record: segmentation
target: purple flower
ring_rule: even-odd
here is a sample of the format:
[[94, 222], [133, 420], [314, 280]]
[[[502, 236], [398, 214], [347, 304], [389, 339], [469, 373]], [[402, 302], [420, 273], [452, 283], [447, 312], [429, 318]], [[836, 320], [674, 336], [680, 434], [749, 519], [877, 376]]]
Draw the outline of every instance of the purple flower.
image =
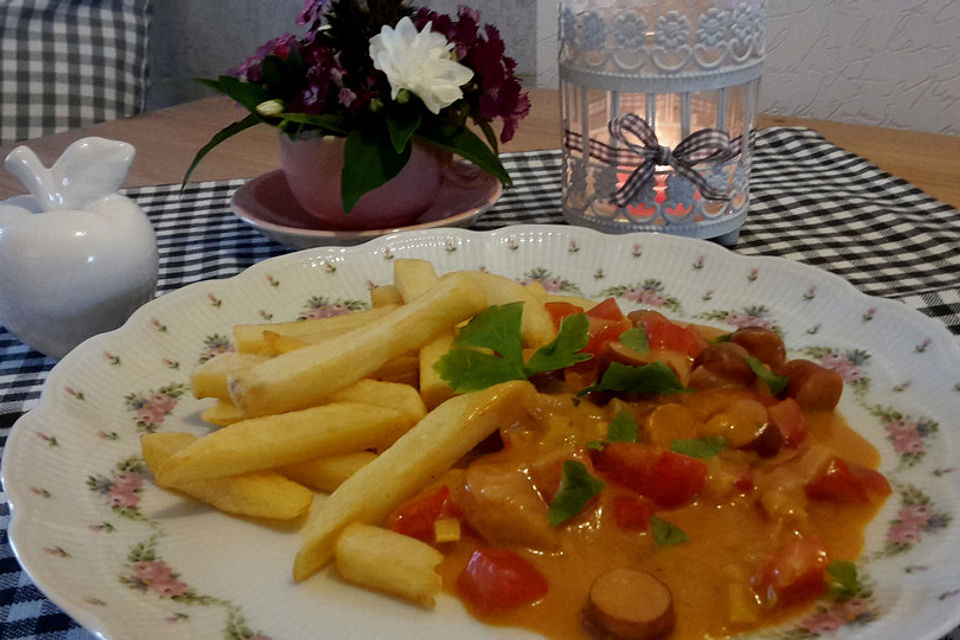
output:
[[306, 0], [305, 4], [298, 14], [296, 20], [297, 25], [308, 25], [309, 30], [315, 30], [318, 25], [322, 22], [322, 18], [326, 3], [326, 0]]
[[262, 67], [264, 59], [270, 55], [275, 55], [285, 59], [289, 54], [291, 47], [296, 46], [296, 36], [287, 33], [266, 43], [257, 49], [254, 54], [246, 59], [240, 66], [228, 71], [228, 75], [234, 75], [241, 79], [256, 83], [263, 82]]

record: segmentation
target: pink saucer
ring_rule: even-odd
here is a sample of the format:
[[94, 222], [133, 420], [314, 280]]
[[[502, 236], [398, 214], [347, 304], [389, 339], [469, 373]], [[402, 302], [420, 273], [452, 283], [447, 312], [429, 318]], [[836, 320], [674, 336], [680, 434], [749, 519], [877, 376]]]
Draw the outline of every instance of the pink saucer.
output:
[[243, 220], [277, 242], [298, 249], [327, 245], [354, 245], [392, 232], [425, 229], [444, 226], [466, 227], [498, 200], [502, 192], [502, 186], [494, 177], [482, 172], [468, 184], [457, 184], [444, 180], [435, 201], [428, 210], [410, 225], [386, 229], [364, 230], [333, 230], [313, 227], [314, 221], [292, 196], [282, 170], [278, 169], [250, 180], [236, 191], [231, 202], [232, 210]]

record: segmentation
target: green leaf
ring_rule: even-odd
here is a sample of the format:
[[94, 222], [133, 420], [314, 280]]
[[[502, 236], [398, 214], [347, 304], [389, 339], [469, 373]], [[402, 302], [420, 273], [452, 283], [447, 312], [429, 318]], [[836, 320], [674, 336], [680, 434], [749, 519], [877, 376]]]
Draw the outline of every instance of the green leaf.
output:
[[[581, 313], [582, 318], [569, 317], [563, 322], [556, 338], [536, 351], [525, 365], [523, 358], [521, 334], [523, 302], [489, 306], [475, 317], [457, 333], [451, 350], [439, 359], [433, 368], [454, 390], [460, 393], [479, 390], [507, 380], [525, 379], [534, 374], [563, 368], [589, 358], [589, 354], [578, 353], [587, 342], [588, 319]], [[494, 353], [484, 352], [476, 349], [486, 349]]]
[[440, 125], [433, 121], [429, 121], [422, 124], [414, 134], [442, 148], [453, 152], [494, 176], [503, 184], [508, 185], [512, 182], [506, 170], [500, 162], [496, 154], [478, 137], [466, 128]]
[[344, 148], [344, 158], [341, 176], [341, 194], [343, 210], [348, 214], [360, 198], [366, 193], [381, 186], [399, 173], [409, 160], [410, 152], [409, 146], [403, 153], [396, 153], [386, 136], [378, 135], [370, 131], [350, 131], [347, 136]]
[[658, 545], [665, 546], [675, 546], [683, 543], [689, 541], [689, 537], [682, 529], [671, 523], [657, 517], [651, 517], [651, 523], [652, 533], [655, 541]]
[[578, 313], [565, 317], [562, 321], [556, 338], [548, 344], [541, 347], [531, 356], [525, 367], [528, 376], [547, 371], [556, 370], [564, 368], [591, 358], [591, 354], [579, 353], [586, 345], [589, 339], [588, 329], [589, 321], [585, 313]]
[[696, 439], [676, 439], [672, 441], [670, 449], [674, 452], [692, 457], [701, 458], [706, 458], [714, 456], [724, 449], [727, 443], [726, 437], [718, 436], [711, 436], [706, 438]]
[[[501, 305], [492, 305], [476, 316], [460, 330], [454, 340], [452, 349], [436, 362], [433, 369], [459, 393], [480, 390], [501, 382], [518, 379], [527, 379], [523, 364], [521, 336], [522, 302]], [[487, 353], [474, 348], [489, 349], [495, 353]]]
[[490, 149], [492, 149], [495, 154], [499, 154], [497, 137], [489, 122], [484, 120], [479, 122], [478, 124]]
[[469, 348], [453, 348], [434, 364], [434, 370], [458, 393], [466, 393], [482, 390], [499, 383], [511, 380], [526, 379], [521, 364], [492, 354]]
[[227, 75], [220, 75], [217, 81], [199, 79], [199, 82], [224, 94], [236, 101], [252, 112], [256, 112], [256, 106], [272, 97], [270, 93], [258, 84], [240, 80], [236, 77]]
[[208, 152], [225, 140], [234, 135], [244, 130], [261, 122], [260, 117], [252, 113], [241, 120], [231, 124], [217, 132], [196, 154], [193, 160], [187, 170], [182, 180], [181, 187], [185, 186], [190, 176], [195, 169]]
[[612, 362], [604, 373], [600, 381], [595, 384], [580, 391], [579, 396], [591, 391], [611, 391], [618, 392], [668, 394], [682, 392], [686, 390], [673, 370], [666, 364], [658, 361], [639, 366], [631, 366], [616, 362]]
[[492, 305], [476, 316], [458, 332], [453, 344], [457, 346], [467, 346], [489, 348], [509, 360], [522, 362], [522, 344], [520, 334], [523, 302], [515, 302], [502, 305]]
[[587, 442], [585, 446], [586, 448], [598, 451], [602, 451], [605, 447], [605, 441], [599, 440], [593, 440]]
[[830, 563], [825, 570], [835, 583], [834, 594], [838, 597], [850, 597], [856, 595], [860, 588], [858, 570], [853, 562], [842, 560], [838, 560]]
[[725, 333], [727, 334], [722, 334], [710, 340], [710, 344], [714, 344], [726, 342], [730, 342], [732, 339], [732, 333]]
[[407, 146], [414, 131], [419, 127], [421, 122], [420, 111], [415, 109], [394, 108], [386, 115], [386, 120], [391, 141], [394, 149], [397, 153], [401, 153]]
[[751, 370], [767, 385], [773, 395], [777, 395], [786, 388], [789, 383], [789, 376], [775, 374], [763, 363], [758, 359], [752, 356], [745, 356], [746, 361]]
[[641, 324], [620, 334], [618, 340], [624, 345], [631, 349], [640, 353], [645, 353], [649, 352], [649, 344], [647, 334], [645, 327]]
[[639, 427], [637, 422], [632, 413], [626, 409], [621, 409], [610, 423], [608, 430], [607, 442], [637, 442], [639, 434]]
[[550, 526], [555, 527], [579, 513], [588, 502], [605, 486], [604, 482], [590, 474], [586, 466], [581, 462], [567, 459], [563, 464], [560, 484], [548, 511], [548, 522]]
[[284, 112], [277, 115], [277, 117], [282, 119], [284, 123], [289, 122], [308, 125], [314, 127], [342, 136], [346, 136], [349, 130], [345, 125], [345, 119], [341, 116], [333, 115], [307, 114]]

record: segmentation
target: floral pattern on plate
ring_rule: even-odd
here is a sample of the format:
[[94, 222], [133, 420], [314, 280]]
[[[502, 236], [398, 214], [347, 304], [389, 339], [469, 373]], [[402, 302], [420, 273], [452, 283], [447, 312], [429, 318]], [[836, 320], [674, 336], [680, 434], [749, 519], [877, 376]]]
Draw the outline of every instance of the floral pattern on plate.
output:
[[371, 283], [390, 282], [393, 257], [430, 258], [439, 272], [478, 267], [554, 292], [600, 299], [613, 294], [625, 308], [660, 308], [668, 314], [729, 329], [756, 324], [778, 329], [794, 351], [841, 372], [848, 390], [848, 418], [879, 451], [895, 492], [869, 529], [859, 567], [865, 577], [861, 592], [826, 599], [802, 618], [749, 636], [785, 640], [829, 636], [841, 640], [876, 624], [882, 638], [937, 638], [947, 622], [957, 623], [960, 615], [950, 594], [960, 593], [960, 536], [953, 521], [960, 505], [953, 473], [959, 457], [957, 440], [940, 427], [955, 416], [960, 348], [944, 327], [891, 301], [870, 298], [823, 271], [778, 259], [739, 256], [711, 243], [659, 235], [608, 236], [590, 230], [563, 226], [520, 226], [484, 233], [447, 229], [389, 235], [353, 249], [316, 248], [268, 260], [231, 279], [191, 285], [144, 306], [122, 329], [88, 340], [51, 371], [39, 407], [22, 418], [10, 433], [3, 461], [4, 484], [14, 508], [10, 535], [22, 564], [45, 593], [88, 628], [109, 637], [166, 638], [311, 638], [319, 627], [332, 636], [423, 638], [524, 636], [519, 630], [486, 627], [465, 614], [451, 598], [442, 598], [437, 611], [427, 611], [320, 576], [298, 586], [289, 579], [289, 565], [300, 543], [296, 532], [264, 527], [190, 503], [154, 487], [139, 455], [139, 434], [164, 429], [205, 432], [198, 413], [210, 404], [189, 394], [189, 365], [234, 348], [230, 337], [233, 324], [340, 314], [364, 308]]

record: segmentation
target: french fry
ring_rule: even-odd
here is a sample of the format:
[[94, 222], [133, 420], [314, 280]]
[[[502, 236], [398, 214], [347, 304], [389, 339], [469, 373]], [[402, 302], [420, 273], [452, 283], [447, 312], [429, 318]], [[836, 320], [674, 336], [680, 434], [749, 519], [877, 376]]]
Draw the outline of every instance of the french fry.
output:
[[[207, 503], [224, 512], [245, 516], [286, 520], [293, 519], [306, 513], [312, 503], [313, 493], [305, 487], [277, 473], [270, 471], [258, 471], [240, 475], [189, 481], [168, 487]], [[142, 455], [148, 467], [156, 474], [159, 468], [176, 453], [197, 440], [191, 433], [159, 432], [143, 435], [141, 439]]]
[[432, 264], [425, 260], [406, 258], [395, 258], [393, 262], [394, 274], [394, 285], [398, 290], [404, 303], [409, 303], [436, 284], [439, 279]]
[[530, 292], [521, 284], [507, 277], [480, 271], [462, 271], [468, 277], [483, 291], [489, 305], [500, 305], [515, 302], [523, 302], [521, 336], [525, 345], [532, 347], [540, 347], [552, 341], [556, 335], [556, 329], [550, 315], [546, 310], [542, 300]]
[[330, 398], [331, 402], [355, 402], [376, 405], [395, 409], [417, 421], [426, 415], [427, 409], [417, 389], [408, 384], [370, 379], [362, 379], [333, 393]]
[[[545, 304], [551, 302], [566, 302], [579, 307], [586, 311], [596, 306], [597, 301], [580, 296], [550, 293], [543, 290], [543, 294], [536, 294]], [[534, 285], [528, 285], [528, 289]]]
[[302, 338], [306, 336], [317, 336], [325, 334], [329, 337], [334, 337], [369, 323], [385, 315], [397, 307], [395, 305], [386, 305], [380, 307], [324, 318], [301, 320], [286, 322], [236, 325], [233, 330], [235, 349], [242, 353], [258, 353], [266, 346], [263, 336], [263, 331], [269, 331], [293, 338]]
[[157, 484], [164, 487], [179, 485], [186, 481], [212, 477], [235, 475], [251, 471], [266, 469], [328, 455], [336, 455], [374, 448], [384, 449], [417, 422], [418, 416], [404, 413], [396, 409], [368, 404], [341, 402], [287, 413], [242, 420], [203, 437], [175, 454], [159, 468], [156, 478]]
[[244, 419], [246, 416], [228, 399], [217, 399], [216, 403], [201, 413], [201, 418], [208, 423], [221, 427], [225, 427]]
[[433, 368], [436, 363], [451, 347], [455, 335], [451, 330], [440, 334], [421, 347], [419, 355], [419, 382], [420, 394], [427, 408], [431, 409], [453, 396], [455, 392], [450, 386]]
[[353, 522], [372, 524], [379, 522], [396, 506], [435, 479], [501, 425], [513, 421], [511, 412], [521, 410], [523, 397], [535, 390], [527, 381], [509, 381], [478, 392], [456, 396], [438, 406], [374, 460], [359, 470], [342, 484], [324, 502], [306, 527], [307, 539], [297, 555], [293, 569], [293, 576], [296, 581], [302, 581], [324, 566], [331, 558], [336, 539], [345, 526]]
[[398, 305], [403, 303], [403, 298], [398, 288], [392, 284], [387, 284], [374, 287], [369, 290], [371, 305], [373, 308], [377, 308], [389, 305]]
[[367, 451], [362, 451], [336, 456], [322, 457], [288, 465], [277, 467], [276, 471], [282, 475], [300, 484], [328, 493], [332, 492], [357, 471], [377, 457], [375, 453]]
[[197, 366], [191, 371], [190, 378], [191, 390], [196, 398], [202, 398], [211, 397], [229, 399], [229, 393], [227, 387], [227, 376], [231, 373], [239, 373], [249, 369], [263, 361], [267, 358], [260, 355], [249, 353], [226, 352], [218, 355]]
[[343, 579], [364, 587], [404, 597], [431, 608], [435, 603], [435, 596], [441, 591], [442, 579], [435, 569], [443, 561], [443, 554], [431, 546], [414, 538], [382, 528], [358, 523], [353, 523], [344, 529], [336, 544], [335, 553], [337, 571]]
[[[260, 352], [267, 351], [274, 355], [276, 355], [304, 347], [312, 343], [307, 339], [311, 336], [295, 337], [281, 334], [271, 330], [263, 330], [263, 341], [266, 348]], [[329, 334], [324, 333], [321, 338], [315, 339], [314, 344], [326, 339], [330, 339]]]
[[333, 392], [372, 373], [392, 359], [418, 348], [439, 333], [476, 314], [485, 307], [485, 299], [466, 276], [453, 273], [453, 277], [445, 278], [416, 299], [367, 324], [341, 336], [336, 340], [309, 346], [282, 354], [258, 364], [248, 371], [230, 379], [231, 398], [244, 413], [251, 416], [274, 414], [316, 405], [326, 399]]

